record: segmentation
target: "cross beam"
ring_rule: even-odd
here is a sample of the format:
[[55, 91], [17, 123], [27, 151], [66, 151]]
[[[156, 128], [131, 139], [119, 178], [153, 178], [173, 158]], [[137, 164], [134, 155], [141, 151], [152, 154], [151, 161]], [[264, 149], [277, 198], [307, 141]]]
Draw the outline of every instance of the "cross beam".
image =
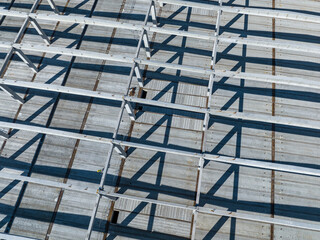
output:
[[190, 151], [186, 151], [178, 150], [173, 148], [163, 147], [154, 146], [149, 144], [143, 144], [134, 142], [115, 140], [112, 138], [106, 138], [72, 132], [61, 130], [30, 125], [26, 124], [4, 122], [0, 120], [0, 126], [5, 128], [9, 128], [16, 129], [38, 133], [75, 139], [94, 142], [104, 144], [112, 145], [116, 145], [124, 147], [131, 147], [141, 149], [145, 149], [153, 151], [169, 153], [175, 154], [181, 156], [185, 156], [192, 157], [197, 159], [202, 158], [205, 160], [224, 163], [229, 164], [234, 164], [243, 166], [259, 168], [271, 170], [281, 171], [291, 173], [301, 174], [320, 177], [320, 170], [316, 169], [301, 167], [287, 164], [283, 164], [271, 162], [257, 160], [253, 160], [240, 158], [236, 158], [205, 153], [198, 153]]
[[[28, 18], [36, 20], [45, 20], [57, 22], [57, 21], [75, 24], [81, 24], [115, 28], [139, 31], [143, 29], [149, 32], [155, 32], [163, 34], [187, 37], [212, 41], [216, 40], [215, 34], [209, 34], [197, 32], [192, 32], [167, 28], [160, 28], [153, 26], [147, 26], [139, 24], [134, 24], [114, 21], [80, 16], [74, 15], [70, 16], [50, 14], [33, 13], [29, 13], [0, 9], [0, 15], [3, 15], [21, 18]], [[320, 54], [320, 48], [318, 44], [299, 43], [291, 41], [281, 40], [270, 40], [266, 38], [245, 38], [230, 36], [225, 35], [218, 38], [220, 42], [246, 45], [289, 50], [292, 51], [313, 53], [314, 54]]]
[[[68, 87], [45, 84], [39, 83], [27, 82], [12, 80], [0, 79], [0, 85], [6, 86], [7, 85], [12, 86], [23, 87], [56, 92], [79, 95], [80, 96], [85, 96], [111, 100], [121, 101], [123, 100], [129, 103], [136, 103], [153, 106], [174, 109], [205, 114], [208, 113], [214, 116], [217, 116], [235, 119], [241, 119], [245, 120], [254, 121], [292, 126], [305, 128], [320, 129], [319, 121], [302, 119], [289, 117], [275, 116], [271, 116], [263, 114], [257, 113], [250, 113], [227, 111], [218, 110], [184, 105], [167, 102], [163, 102], [154, 100], [146, 99], [139, 98], [126, 95], [124, 96], [117, 94], [104, 93], [104, 92], [86, 90]], [[129, 115], [134, 113], [132, 109], [128, 111]], [[132, 120], [135, 118], [132, 116]], [[125, 109], [127, 107], [124, 105]]]
[[188, 1], [178, 0], [156, 0], [161, 4], [170, 4], [178, 6], [190, 7], [195, 8], [208, 10], [217, 11], [221, 10], [224, 12], [237, 14], [241, 14], [271, 18], [280, 19], [294, 20], [295, 21], [315, 23], [320, 23], [320, 17], [315, 15], [294, 12], [290, 11], [278, 10], [264, 9], [245, 7], [218, 6], [216, 5]]
[[[212, 215], [230, 217], [245, 220], [278, 225], [296, 228], [316, 231], [320, 231], [320, 224], [314, 223], [308, 223], [300, 221], [283, 219], [279, 218], [274, 218], [261, 215], [246, 213], [241, 213], [218, 209], [205, 207], [193, 206], [163, 201], [152, 199], [133, 196], [124, 194], [114, 193], [110, 193], [100, 189], [96, 190], [97, 189], [91, 187], [68, 183], [62, 183], [49, 180], [23, 176], [17, 174], [13, 174], [3, 173], [0, 170], [0, 178], [23, 181], [49, 187], [60, 188], [67, 190], [75, 191], [83, 193], [92, 194], [98, 194], [100, 196], [106, 197], [112, 201], [116, 201], [119, 199], [126, 199], [137, 202], [142, 202], [164, 206], [171, 207], [188, 210], [194, 212], [194, 211], [203, 214], [208, 214]], [[6, 239], [25, 240], [30, 239], [17, 236], [10, 235], [11, 238], [7, 235], [0, 233], [0, 237]]]
[[38, 46], [30, 44], [11, 44], [6, 42], [0, 41], [0, 48], [11, 48], [12, 45], [16, 49], [32, 51], [37, 52], [42, 52], [65, 55], [68, 56], [75, 56], [87, 58], [105, 60], [117, 62], [128, 63], [133, 63], [158, 67], [163, 67], [169, 69], [179, 70], [184, 71], [206, 75], [210, 76], [212, 73], [218, 77], [226, 77], [230, 78], [251, 80], [261, 82], [274, 83], [293, 86], [320, 89], [320, 81], [309, 79], [295, 77], [281, 76], [275, 76], [266, 74], [262, 74], [242, 72], [232, 71], [218, 70], [214, 70], [186, 65], [175, 64], [171, 63], [165, 63], [160, 61], [150, 60], [138, 58], [127, 57], [120, 55], [107, 54], [88, 51], [83, 50], [46, 46]]

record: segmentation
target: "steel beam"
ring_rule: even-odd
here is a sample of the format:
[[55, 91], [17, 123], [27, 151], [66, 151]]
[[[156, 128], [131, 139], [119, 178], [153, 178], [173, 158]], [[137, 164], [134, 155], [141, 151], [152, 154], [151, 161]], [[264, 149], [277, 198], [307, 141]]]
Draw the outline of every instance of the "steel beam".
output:
[[[25, 18], [30, 17], [31, 19], [67, 22], [65, 23], [92, 25], [98, 26], [124, 29], [131, 30], [140, 31], [144, 29], [148, 32], [155, 32], [168, 35], [172, 35], [181, 36], [212, 41], [216, 40], [215, 34], [209, 34], [197, 32], [190, 32], [181, 30], [177, 30], [168, 28], [163, 28], [148, 26], [144, 26], [140, 24], [133, 24], [121, 22], [99, 19], [80, 16], [75, 15], [71, 16], [59, 15], [51, 14], [27, 13], [8, 10], [0, 9], [0, 15], [12, 16], [13, 17]], [[299, 43], [291, 41], [283, 40], [272, 40], [265, 38], [254, 38], [256, 37], [245, 38], [230, 36], [220, 36], [219, 41], [221, 42], [263, 47], [270, 48], [283, 49], [292, 51], [313, 53], [314, 54], [320, 54], [320, 48], [318, 44]]]
[[[316, 231], [320, 231], [320, 224], [300, 221], [268, 217], [260, 215], [255, 214], [241, 213], [211, 208], [206, 207], [192, 206], [169, 202], [146, 198], [139, 197], [116, 193], [109, 193], [104, 190], [100, 189], [97, 191], [95, 188], [68, 183], [61, 183], [49, 180], [23, 176], [16, 174], [12, 174], [4, 173], [0, 170], [0, 178], [23, 181], [45, 186], [80, 192], [90, 194], [97, 194], [98, 191], [99, 196], [107, 197], [112, 200], [121, 199], [126, 199], [134, 201], [149, 203], [164, 206], [188, 210], [191, 211], [195, 211], [199, 213], [206, 214], [229, 217], [245, 220], [278, 225]], [[18, 240], [23, 240], [26, 238], [15, 238]], [[2, 238], [7, 236], [0, 235], [1, 239]], [[6, 239], [16, 239], [14, 238], [3, 238]]]
[[69, 183], [65, 183], [53, 181], [52, 180], [42, 179], [25, 176], [14, 173], [9, 173], [2, 170], [1, 172], [0, 170], [0, 178], [12, 180], [17, 180], [45, 186], [67, 190], [84, 193], [92, 194], [96, 194], [98, 187], [98, 186], [95, 188], [84, 185], [75, 184]]
[[316, 129], [320, 130], [320, 126], [318, 121], [301, 119], [289, 117], [273, 116], [257, 113], [248, 113], [228, 111], [217, 110], [211, 109], [209, 110], [205, 108], [200, 107], [196, 107], [178, 104], [167, 102], [163, 102], [159, 101], [119, 95], [93, 91], [73, 88], [67, 87], [44, 84], [38, 83], [26, 82], [10, 80], [0, 79], [0, 86], [3, 85], [17, 86], [22, 87], [38, 89], [57, 92], [73, 94], [82, 96], [86, 96], [119, 101], [124, 100], [128, 102], [132, 102], [142, 104], [159, 107], [181, 110], [192, 112], [203, 113], [209, 113], [214, 116], [226, 117], [228, 118], [262, 122], [278, 124], [299, 127]]
[[14, 235], [10, 234], [0, 233], [0, 239], [3, 240], [40, 240], [38, 239], [25, 237], [23, 236]]
[[141, 149], [145, 149], [160, 152], [170, 153], [182, 156], [185, 156], [197, 158], [202, 158], [206, 160], [224, 163], [229, 164], [233, 164], [245, 166], [279, 171], [320, 177], [320, 170], [316, 169], [301, 167], [296, 166], [287, 164], [283, 164], [271, 162], [230, 157], [204, 153], [198, 153], [190, 151], [186, 151], [178, 150], [173, 148], [161, 147], [151, 145], [132, 142], [126, 141], [115, 140], [112, 138], [105, 138], [88, 135], [61, 130], [35, 126], [27, 124], [13, 123], [0, 121], [0, 127], [16, 129], [38, 133], [69, 138], [82, 140], [111, 145], [111, 144], [118, 145], [124, 147], [126, 146]]
[[156, 0], [161, 4], [170, 4], [178, 6], [190, 7], [195, 8], [208, 10], [217, 11], [221, 10], [224, 12], [237, 14], [241, 14], [271, 18], [280, 19], [294, 20], [295, 21], [315, 23], [320, 23], [320, 16], [308, 14], [293, 12], [292, 11], [276, 10], [256, 8], [242, 7], [220, 6], [210, 4], [195, 2], [179, 0]]

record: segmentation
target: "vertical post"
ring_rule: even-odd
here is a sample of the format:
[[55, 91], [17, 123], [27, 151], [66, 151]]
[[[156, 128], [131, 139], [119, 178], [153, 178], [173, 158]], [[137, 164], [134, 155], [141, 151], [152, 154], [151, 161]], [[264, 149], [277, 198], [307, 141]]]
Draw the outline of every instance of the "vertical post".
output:
[[55, 14], [60, 14], [60, 13], [53, 0], [47, 0], [50, 6], [53, 10]]
[[151, 13], [153, 25], [155, 28], [158, 24], [156, 14], [156, 8], [154, 0], [152, 0], [151, 11]]
[[143, 30], [143, 39], [144, 45], [146, 52], [147, 57], [150, 58], [151, 58], [150, 43], [149, 45], [148, 35], [146, 30]]
[[134, 68], [136, 77], [139, 85], [142, 89], [144, 86], [143, 84], [141, 71], [138, 63], [136, 63]]

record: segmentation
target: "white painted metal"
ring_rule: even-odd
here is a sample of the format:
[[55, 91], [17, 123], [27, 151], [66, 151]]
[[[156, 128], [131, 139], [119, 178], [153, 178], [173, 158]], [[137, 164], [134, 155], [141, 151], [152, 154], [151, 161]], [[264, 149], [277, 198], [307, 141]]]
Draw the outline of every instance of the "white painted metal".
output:
[[295, 118], [290, 117], [272, 116], [267, 115], [263, 114], [253, 113], [247, 113], [227, 111], [215, 110], [213, 109], [209, 110], [205, 108], [176, 104], [168, 102], [164, 102], [153, 100], [139, 98], [128, 96], [123, 96], [119, 95], [93, 91], [73, 88], [53, 85], [19, 81], [0, 79], [0, 85], [6, 85], [23, 87], [46, 90], [50, 91], [73, 94], [84, 96], [94, 97], [104, 99], [116, 100], [120, 101], [124, 100], [128, 102], [132, 102], [154, 106], [174, 109], [200, 113], [205, 113], [209, 112], [211, 115], [231, 118], [236, 119], [240, 119], [252, 121], [256, 121], [270, 123], [281, 124], [291, 126], [302, 127], [307, 128], [320, 129], [320, 126], [318, 121]]
[[46, 44], [49, 45], [50, 45], [51, 42], [50, 41], [48, 37], [42, 29], [41, 27], [35, 19], [30, 19], [31, 24], [32, 24], [38, 33], [43, 39]]
[[59, 10], [58, 9], [53, 0], [47, 0], [50, 6], [56, 14], [60, 14]]
[[0, 178], [12, 180], [17, 180], [46, 186], [56, 188], [73, 191], [84, 193], [92, 194], [96, 194], [98, 187], [98, 186], [95, 188], [84, 185], [85, 186], [69, 183], [67, 183], [57, 182], [49, 180], [36, 178], [20, 175], [14, 173], [10, 173], [2, 171], [0, 171]]
[[257, 16], [272, 18], [279, 19], [284, 19], [297, 21], [304, 22], [316, 23], [320, 23], [320, 17], [315, 15], [294, 12], [290, 11], [278, 10], [265, 9], [253, 8], [243, 7], [219, 6], [211, 4], [179, 0], [157, 0], [160, 4], [164, 4], [164, 3], [173, 5], [189, 7], [209, 10], [216, 11], [222, 10], [224, 12]]
[[21, 236], [14, 235], [10, 234], [0, 233], [0, 239], [3, 240], [37, 240], [39, 239], [25, 237]]
[[[268, 217], [262, 215], [241, 213], [224, 210], [208, 208], [207, 207], [191, 206], [169, 202], [152, 199], [133, 196], [122, 194], [114, 193], [110, 193], [100, 189], [97, 190], [91, 187], [81, 186], [73, 184], [69, 184], [56, 182], [49, 180], [30, 177], [20, 176], [22, 175], [3, 173], [0, 170], [0, 178], [23, 181], [41, 185], [51, 187], [91, 194], [95, 194], [97, 193], [102, 196], [107, 197], [110, 199], [115, 200], [120, 198], [124, 199], [155, 204], [165, 206], [183, 209], [205, 214], [209, 214], [213, 215], [231, 217], [246, 220], [278, 225], [310, 230], [316, 231], [320, 231], [320, 224], [312, 223], [308, 222], [308, 223], [299, 221]], [[27, 238], [21, 238], [3, 238], [6, 239], [16, 239], [18, 240]], [[4, 235], [0, 236], [0, 237], [8, 237]]]
[[126, 101], [125, 106], [126, 109], [129, 116], [132, 121], [135, 121], [136, 120], [135, 116], [134, 111], [130, 103], [131, 102]]
[[149, 41], [147, 31], [143, 30], [143, 39], [144, 45], [146, 52], [147, 57], [150, 58], [151, 56], [150, 44]]
[[[28, 26], [30, 21], [31, 21], [36, 30], [43, 39], [45, 43], [49, 45], [50, 41], [36, 20], [29, 18], [31, 17], [26, 17], [24, 22], [19, 30], [18, 34], [16, 36], [13, 43], [19, 43], [21, 40], [25, 31]], [[10, 46], [10, 49], [6, 56], [3, 64], [0, 71], [0, 78], [2, 78], [8, 65], [10, 60], [14, 53], [14, 48]], [[4, 91], [10, 95], [8, 96], [10, 96], [21, 104], [23, 104], [24, 100], [18, 96], [15, 92], [8, 87], [6, 86], [0, 86], [0, 88]], [[28, 58], [21, 52], [16, 54], [21, 57], [21, 55], [24, 56], [23, 61], [27, 62], [28, 66], [30, 65], [34, 71], [34, 66]], [[34, 13], [40, 3], [40, 0], [36, 0], [33, 4], [31, 8], [30, 13]]]
[[42, 127], [24, 124], [0, 121], [0, 126], [4, 128], [7, 128], [18, 129], [32, 132], [46, 134], [56, 136], [65, 137], [73, 139], [77, 139], [82, 140], [95, 142], [100, 143], [112, 144], [111, 139], [99, 137], [88, 135], [61, 130], [53, 129]]
[[122, 158], [126, 158], [127, 156], [127, 155], [123, 148], [119, 145], [115, 144], [114, 147], [114, 148], [116, 151]]
[[[114, 142], [117, 137], [121, 121], [125, 107], [126, 103], [126, 99], [123, 99], [117, 121], [117, 125], [113, 133], [112, 140], [112, 146], [108, 153], [107, 159], [105, 163], [105, 165], [102, 176], [100, 181], [100, 185], [99, 189], [103, 190], [104, 188], [104, 184], [108, 171], [113, 152], [114, 149], [119, 150], [119, 146], [121, 146], [121, 145]], [[90, 240], [92, 232], [94, 221], [96, 216], [100, 201], [102, 195], [98, 195], [96, 199], [95, 206], [92, 212], [92, 213], [89, 224], [86, 237], [86, 240]], [[128, 96], [130, 89], [131, 84], [133, 79], [133, 75], [135, 71], [135, 67], [137, 66], [136, 62], [133, 62], [131, 68], [126, 92], [125, 97]], [[136, 59], [139, 55], [141, 46], [146, 34], [145, 30], [142, 29], [139, 39], [135, 55]], [[152, 6], [152, 1], [151, 1], [144, 19], [144, 25], [146, 25], [149, 17]], [[121, 153], [123, 157], [126, 157], [126, 153], [123, 150], [123, 154], [120, 149], [120, 153]]]
[[10, 96], [15, 100], [21, 104], [25, 103], [24, 102], [24, 100], [16, 93], [10, 88], [7, 86], [3, 84], [0, 84], [0, 89], [4, 92], [8, 94]]
[[152, 0], [152, 3], [151, 10], [150, 10], [152, 18], [153, 26], [156, 27], [158, 23], [157, 24], [156, 12], [156, 8], [154, 0]]
[[38, 71], [37, 67], [33, 64], [31, 60], [20, 50], [18, 49], [14, 49], [16, 53], [28, 66], [34, 73], [37, 73]]
[[135, 64], [134, 71], [135, 69], [135, 74], [140, 87], [143, 88], [144, 84], [143, 86], [142, 76], [140, 68], [138, 64]]
[[[208, 34], [196, 32], [191, 32], [180, 30], [171, 29], [165, 28], [161, 28], [149, 26], [144, 26], [140, 24], [133, 24], [121, 22], [99, 19], [80, 16], [74, 15], [69, 16], [61, 15], [49, 14], [29, 13], [0, 9], [0, 15], [13, 16], [11, 17], [28, 18], [42, 20], [57, 21], [69, 23], [73, 23], [89, 25], [94, 25], [98, 26], [132, 30], [140, 31], [144, 29], [148, 32], [155, 32], [163, 34], [181, 36], [212, 41], [216, 41], [216, 36], [213, 34]], [[269, 48], [283, 49], [292, 51], [313, 53], [314, 54], [320, 54], [320, 49], [319, 44], [298, 43], [290, 41], [271, 40], [267, 38], [244, 38], [240, 37], [228, 36], [224, 35], [219, 38], [220, 41], [226, 43], [245, 44], [243, 45], [259, 46]]]

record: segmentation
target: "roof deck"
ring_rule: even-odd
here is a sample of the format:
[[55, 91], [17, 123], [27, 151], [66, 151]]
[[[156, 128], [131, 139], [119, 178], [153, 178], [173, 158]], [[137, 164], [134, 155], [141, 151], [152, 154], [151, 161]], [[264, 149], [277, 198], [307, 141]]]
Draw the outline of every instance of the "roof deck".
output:
[[219, 0], [215, 1], [149, 0], [0, 0], [0, 106], [0, 239], [229, 239], [264, 239], [269, 240], [320, 239], [320, 140], [320, 2], [311, 0], [302, 1], [274, 0]]

